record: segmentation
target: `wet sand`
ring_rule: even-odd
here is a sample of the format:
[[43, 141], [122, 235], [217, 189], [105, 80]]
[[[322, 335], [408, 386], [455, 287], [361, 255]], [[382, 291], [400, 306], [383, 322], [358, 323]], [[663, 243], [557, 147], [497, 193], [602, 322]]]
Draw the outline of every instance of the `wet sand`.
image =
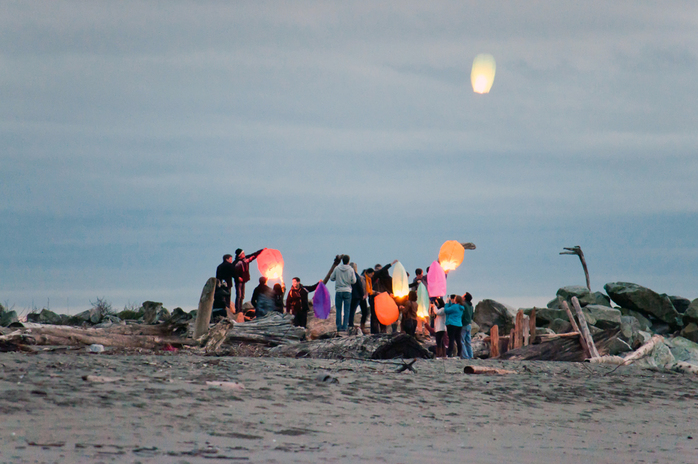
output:
[[[462, 360], [417, 360], [414, 372], [395, 373], [397, 361], [380, 362], [241, 357], [204, 357], [187, 354], [88, 354], [82, 351], [38, 354], [0, 353], [0, 433], [0, 463], [99, 462], [155, 463], [246, 462], [295, 463], [326, 462], [377, 462], [400, 463], [422, 462], [517, 463], [698, 463], [698, 377], [649, 371], [632, 366], [620, 367], [572, 363], [473, 361], [477, 364], [517, 370], [518, 374], [501, 376], [464, 375]], [[88, 376], [120, 380], [103, 383], [82, 379]], [[326, 374], [338, 380], [338, 384], [316, 380]], [[219, 387], [206, 382], [230, 382]]]

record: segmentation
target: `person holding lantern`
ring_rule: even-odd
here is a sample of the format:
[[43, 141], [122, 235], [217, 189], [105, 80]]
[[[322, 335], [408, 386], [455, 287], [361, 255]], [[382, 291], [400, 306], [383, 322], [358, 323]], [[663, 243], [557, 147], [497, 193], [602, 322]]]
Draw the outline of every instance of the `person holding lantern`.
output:
[[329, 279], [335, 282], [335, 297], [336, 319], [337, 332], [346, 331], [348, 326], [352, 292], [352, 286], [356, 281], [356, 275], [353, 268], [349, 266], [350, 258], [348, 255], [343, 255], [341, 264], [334, 269]]
[[430, 316], [433, 317], [436, 342], [435, 351], [435, 357], [446, 357], [445, 336], [447, 328], [446, 325], [446, 317], [444, 307], [444, 300], [440, 297], [436, 297], [430, 306]]
[[[392, 278], [389, 273], [389, 268], [399, 261], [394, 259], [394, 261], [384, 266], [377, 264], [374, 267], [374, 272], [371, 277], [373, 297], [373, 301], [375, 301], [375, 296], [381, 293], [386, 292], [392, 295]], [[387, 327], [381, 324], [375, 314], [375, 306], [372, 302], [371, 307], [371, 333], [384, 333], [387, 331]]]
[[308, 296], [309, 292], [314, 292], [321, 281], [313, 285], [307, 286], [302, 285], [299, 277], [294, 277], [292, 280], [292, 286], [289, 292], [286, 302], [286, 311], [294, 315], [293, 325], [301, 327], [307, 327], [307, 317], [309, 310], [309, 303]]
[[408, 295], [407, 299], [402, 306], [402, 319], [401, 324], [402, 328], [405, 332], [413, 337], [416, 335], [418, 306], [417, 301], [417, 291], [411, 290]]
[[235, 309], [237, 313], [242, 312], [242, 304], [244, 300], [245, 290], [245, 285], [250, 279], [249, 266], [250, 262], [254, 261], [260, 253], [267, 248], [264, 248], [255, 252], [248, 256], [247, 257], [242, 249], [238, 248], [235, 253], [236, 257], [232, 264], [234, 267], [232, 276], [235, 281], [236, 298], [235, 299]]

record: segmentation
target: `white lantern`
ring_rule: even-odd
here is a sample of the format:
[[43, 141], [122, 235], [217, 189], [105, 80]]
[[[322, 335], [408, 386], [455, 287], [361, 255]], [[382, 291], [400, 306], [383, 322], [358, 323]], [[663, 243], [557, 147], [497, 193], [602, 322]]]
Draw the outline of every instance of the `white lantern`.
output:
[[471, 74], [471, 81], [474, 93], [482, 94], [489, 93], [494, 81], [496, 66], [495, 60], [493, 56], [489, 54], [479, 54], [474, 58]]

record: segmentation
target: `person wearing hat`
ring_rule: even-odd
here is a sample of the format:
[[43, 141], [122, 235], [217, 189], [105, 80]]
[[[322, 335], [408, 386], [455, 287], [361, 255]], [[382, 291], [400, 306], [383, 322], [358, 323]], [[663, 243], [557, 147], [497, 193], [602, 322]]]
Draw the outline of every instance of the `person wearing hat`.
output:
[[261, 252], [265, 250], [266, 248], [261, 249], [248, 256], [246, 256], [244, 251], [239, 247], [235, 252], [235, 259], [232, 264], [234, 265], [233, 276], [235, 283], [236, 296], [235, 301], [235, 309], [237, 313], [242, 312], [242, 304], [244, 299], [245, 289], [245, 284], [250, 280], [249, 267], [249, 263], [255, 260]]

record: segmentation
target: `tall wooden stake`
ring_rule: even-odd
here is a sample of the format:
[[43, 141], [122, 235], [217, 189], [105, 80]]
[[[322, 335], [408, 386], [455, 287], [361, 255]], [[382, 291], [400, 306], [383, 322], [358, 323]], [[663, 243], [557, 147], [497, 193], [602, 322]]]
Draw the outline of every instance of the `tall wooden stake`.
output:
[[573, 332], [578, 333], [579, 335], [579, 340], [582, 347], [588, 358], [592, 358], [593, 357], [589, 348], [587, 344], [586, 339], [582, 332], [580, 330], [570, 309], [566, 301], [562, 301], [561, 304], [566, 311], [571, 324]]
[[499, 357], [499, 329], [497, 325], [493, 325], [490, 330], [490, 358], [495, 358]]
[[215, 277], [211, 277], [207, 281], [202, 291], [198, 308], [193, 337], [195, 339], [208, 332], [209, 325], [211, 316], [215, 290], [217, 281]]
[[581, 333], [585, 338], [592, 358], [600, 356], [596, 348], [592, 337], [589, 331], [586, 320], [583, 314], [581, 307], [577, 298], [574, 295], [571, 300], [576, 312], [579, 321], [579, 325], [581, 329]]
[[560, 252], [561, 255], [565, 254], [569, 254], [578, 255], [582, 264], [585, 275], [587, 287], [591, 292], [589, 272], [588, 271], [587, 266], [583, 252], [580, 246], [576, 246], [570, 248], [564, 247], [565, 252]]

